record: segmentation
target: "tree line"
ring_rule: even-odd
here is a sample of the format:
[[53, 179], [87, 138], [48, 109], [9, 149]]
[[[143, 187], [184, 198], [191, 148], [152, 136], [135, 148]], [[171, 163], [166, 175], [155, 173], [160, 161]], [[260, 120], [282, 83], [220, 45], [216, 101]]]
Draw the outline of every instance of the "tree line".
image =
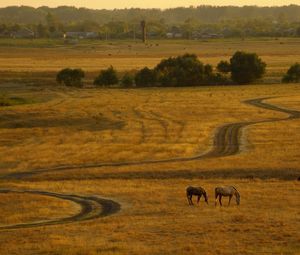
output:
[[84, 8], [66, 7], [66, 6], [55, 8], [44, 7], [36, 8], [21, 6], [23, 7], [14, 7], [0, 8], [0, 35], [7, 35], [23, 27], [26, 27], [34, 31], [37, 37], [56, 37], [67, 31], [90, 32], [96, 32], [103, 39], [119, 39], [132, 38], [141, 36], [140, 25], [140, 20], [147, 20], [147, 28], [148, 36], [155, 38], [165, 38], [167, 33], [183, 38], [189, 39], [214, 35], [225, 37], [266, 36], [300, 36], [300, 6], [294, 5], [280, 7], [258, 7], [254, 6], [236, 7], [231, 6], [223, 7], [202, 6], [187, 8], [177, 8], [164, 10], [156, 9], [139, 9], [93, 10]]
[[[262, 78], [265, 73], [266, 68], [266, 64], [257, 54], [238, 51], [230, 58], [230, 61], [220, 61], [215, 70], [212, 65], [202, 63], [195, 54], [185, 54], [180, 56], [164, 59], [152, 69], [145, 67], [135, 72], [127, 72], [120, 78], [117, 72], [112, 66], [107, 69], [101, 71], [99, 75], [94, 80], [94, 86], [108, 87], [120, 85], [125, 88], [136, 87], [175, 87], [192, 86], [215, 85], [242, 85], [252, 83]], [[56, 79], [58, 83], [68, 86], [83, 87], [82, 79], [86, 76], [82, 69], [71, 69], [67, 68], [60, 71], [57, 75]], [[282, 79], [282, 82], [288, 83], [291, 82], [300, 82], [300, 64], [295, 62], [289, 69]]]
[[299, 21], [300, 11], [300, 5], [293, 5], [278, 7], [268, 7], [246, 6], [242, 7], [230, 6], [207, 6], [203, 5], [201, 6], [185, 8], [181, 7], [162, 10], [160, 9], [141, 9], [137, 8], [106, 10], [96, 10], [84, 8], [79, 8], [64, 6], [54, 8], [50, 8], [45, 6], [38, 8], [23, 6], [20, 7], [14, 6], [4, 8], [0, 8], [0, 22], [31, 24], [42, 22], [44, 21], [44, 17], [49, 13], [55, 16], [65, 24], [80, 21], [88, 20], [93, 21], [99, 24], [103, 24], [108, 21], [115, 20], [124, 21], [145, 19], [148, 20], [154, 19], [158, 20], [163, 19], [168, 23], [174, 24], [178, 23], [182, 23], [188, 18], [205, 23], [213, 23], [220, 22], [224, 20], [243, 19], [255, 19], [257, 18], [266, 19], [294, 21]]

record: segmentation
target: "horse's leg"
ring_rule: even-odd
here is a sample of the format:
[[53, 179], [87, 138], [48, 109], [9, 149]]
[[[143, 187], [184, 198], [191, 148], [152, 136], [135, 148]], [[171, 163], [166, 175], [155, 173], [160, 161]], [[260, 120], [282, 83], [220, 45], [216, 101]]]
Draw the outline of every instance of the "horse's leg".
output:
[[189, 205], [193, 205], [192, 200], [192, 195], [188, 195], [187, 197], [189, 204]]
[[217, 206], [217, 204], [218, 194], [215, 194], [215, 206]]
[[201, 195], [198, 195], [197, 203], [198, 205], [201, 197]]
[[191, 205], [194, 205], [192, 199], [193, 196], [191, 194], [190, 197]]
[[190, 201], [190, 197], [188, 193], [187, 195], [187, 199], [190, 206], [191, 205]]
[[229, 198], [228, 206], [229, 206], [232, 198], [232, 195], [230, 195]]
[[221, 207], [222, 205], [222, 200], [221, 202], [222, 197], [221, 193], [219, 196], [219, 201]]

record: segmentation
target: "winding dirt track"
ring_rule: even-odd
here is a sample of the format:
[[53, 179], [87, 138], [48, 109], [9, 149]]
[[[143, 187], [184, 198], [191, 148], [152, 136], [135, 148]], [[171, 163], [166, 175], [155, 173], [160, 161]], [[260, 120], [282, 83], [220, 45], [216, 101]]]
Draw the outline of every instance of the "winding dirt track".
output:
[[0, 193], [4, 193], [33, 194], [54, 197], [60, 199], [67, 200], [77, 204], [81, 207], [81, 211], [77, 214], [73, 216], [54, 220], [38, 222], [28, 223], [14, 224], [16, 225], [1, 226], [0, 230], [16, 229], [23, 228], [28, 228], [42, 226], [62, 224], [83, 221], [94, 219], [102, 217], [105, 217], [118, 212], [121, 208], [119, 204], [111, 200], [104, 199], [92, 196], [87, 197], [85, 196], [71, 195], [61, 194], [43, 191], [21, 191], [4, 189], [0, 191]]
[[11, 180], [17, 179], [18, 180], [27, 178], [34, 175], [45, 173], [78, 169], [96, 168], [105, 167], [133, 166], [136, 165], [151, 164], [175, 162], [184, 162], [197, 160], [214, 157], [223, 157], [238, 154], [241, 150], [241, 144], [240, 140], [242, 133], [244, 127], [256, 124], [288, 120], [300, 118], [300, 111], [292, 110], [273, 105], [262, 101], [276, 97], [265, 97], [263, 98], [253, 99], [244, 101], [244, 103], [261, 108], [288, 114], [288, 116], [284, 118], [269, 119], [258, 121], [243, 122], [227, 124], [221, 127], [216, 131], [212, 148], [208, 152], [190, 157], [179, 157], [166, 159], [156, 160], [132, 161], [100, 163], [96, 163], [73, 165], [65, 165], [54, 167], [38, 169], [15, 173], [12, 173], [1, 177], [0, 179]]
[[[38, 174], [46, 172], [63, 171], [67, 170], [93, 168], [137, 165], [161, 163], [174, 162], [180, 162], [198, 160], [205, 158], [218, 157], [223, 157], [238, 154], [241, 150], [241, 144], [240, 140], [243, 128], [247, 126], [262, 123], [290, 120], [300, 118], [300, 111], [286, 109], [263, 102], [265, 100], [273, 98], [271, 97], [244, 101], [244, 103], [261, 108], [288, 114], [288, 116], [284, 118], [269, 119], [258, 121], [234, 123], [225, 125], [221, 127], [216, 131], [212, 148], [206, 153], [200, 155], [196, 155], [192, 157], [181, 157], [159, 160], [133, 161], [123, 162], [101, 163], [96, 163], [77, 165], [67, 165], [41, 169], [37, 169], [23, 172], [9, 174], [0, 178], [3, 180], [18, 180]], [[20, 224], [0, 227], [0, 230], [7, 229], [12, 229], [33, 227], [59, 224], [75, 222], [93, 219], [110, 215], [119, 211], [121, 207], [119, 204], [111, 200], [108, 200], [95, 197], [89, 197], [74, 195], [70, 195], [60, 194], [43, 191], [26, 191], [0, 190], [0, 193], [6, 193], [10, 192], [21, 193], [26, 193], [49, 196], [71, 201], [80, 205], [81, 208], [81, 212], [71, 217], [55, 220], [43, 222], [29, 223]]]

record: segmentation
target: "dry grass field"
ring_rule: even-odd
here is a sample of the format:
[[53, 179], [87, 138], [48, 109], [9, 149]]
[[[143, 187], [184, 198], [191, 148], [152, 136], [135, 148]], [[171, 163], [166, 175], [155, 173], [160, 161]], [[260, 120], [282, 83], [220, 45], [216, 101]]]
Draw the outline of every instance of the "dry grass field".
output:
[[[164, 46], [165, 52], [155, 49], [152, 55], [147, 48], [138, 50], [142, 57], [137, 61], [130, 54], [125, 43], [109, 46], [102, 44], [92, 45], [85, 62], [82, 52], [88, 48], [86, 44], [64, 51], [63, 46], [40, 48], [26, 46], [0, 46], [0, 68], [5, 76], [0, 83], [0, 100], [19, 99], [0, 109], [0, 254], [7, 255], [18, 254], [23, 255], [42, 254], [61, 255], [180, 254], [299, 254], [300, 248], [300, 187], [297, 179], [300, 175], [300, 118], [296, 118], [300, 108], [300, 84], [270, 84], [266, 85], [199, 87], [192, 88], [102, 89], [93, 88], [73, 89], [50, 85], [51, 76], [46, 76], [45, 83], [35, 80], [34, 84], [15, 82], [11, 77], [19, 79], [18, 72], [39, 73], [55, 71], [68, 63], [85, 68], [91, 72], [106, 65], [104, 53], [114, 46], [116, 52], [124, 50], [124, 62], [119, 62], [122, 56], [107, 58], [107, 64], [114, 64], [122, 70], [154, 64], [162, 57], [180, 53], [180, 49], [185, 47], [183, 43], [169, 42], [171, 47]], [[262, 41], [228, 41], [223, 48], [217, 47], [219, 42], [190, 43], [191, 51], [206, 57], [207, 62], [215, 63], [232, 53], [229, 48], [243, 47], [260, 55], [264, 52], [266, 61], [275, 71], [278, 79], [280, 71], [295, 62], [300, 53], [293, 38], [285, 41], [265, 41], [275, 46], [262, 51]], [[222, 207], [215, 207], [214, 188], [220, 185], [234, 185], [241, 193], [241, 205], [236, 207], [234, 198], [229, 208], [225, 197]], [[185, 190], [188, 185], [202, 186], [207, 190], [209, 198], [208, 206], [201, 200], [200, 205], [188, 206]], [[230, 123], [244, 123], [241, 129], [228, 131], [223, 142], [229, 146], [225, 151], [206, 157], [215, 147], [216, 134]], [[264, 98], [261, 102], [274, 109], [269, 109], [249, 104], [245, 100]], [[106, 198], [108, 202], [101, 201], [103, 215], [97, 214], [98, 206], [96, 198]], [[99, 58], [95, 57], [91, 64], [92, 46], [99, 50]], [[111, 200], [120, 204], [120, 210], [108, 208]], [[226, 150], [238, 146], [238, 150], [226, 155]], [[52, 61], [55, 54], [60, 54], [61, 61]], [[5, 192], [10, 191], [36, 191], [32, 193]], [[7, 49], [11, 50], [11, 59], [6, 58]], [[63, 195], [49, 196], [43, 191]], [[42, 225], [50, 221], [56, 221], [54, 225]], [[67, 222], [62, 219], [79, 216]], [[19, 61], [26, 58], [24, 66]], [[154, 44], [152, 48], [163, 46]]]
[[193, 53], [197, 54], [202, 62], [211, 64], [215, 66], [222, 60], [227, 60], [238, 50], [253, 52], [257, 53], [268, 65], [267, 74], [265, 80], [267, 83], [278, 82], [291, 64], [300, 59], [299, 38], [279, 38], [273, 39], [268, 38], [264, 39], [249, 39], [245, 40], [237, 39], [223, 39], [196, 41], [176, 41], [171, 40], [159, 41], [151, 41], [146, 45], [132, 41], [84, 41], [74, 45], [65, 45], [63, 41], [27, 40], [0, 40], [0, 80], [9, 78], [18, 81], [25, 78], [28, 80], [42, 80], [50, 83], [56, 72], [65, 67], [80, 68], [84, 69], [87, 73], [87, 77], [91, 79], [95, 77], [100, 69], [106, 68], [112, 65], [120, 71], [136, 69], [142, 68], [146, 66], [152, 67], [159, 63], [162, 58], [173, 56], [186, 53]]

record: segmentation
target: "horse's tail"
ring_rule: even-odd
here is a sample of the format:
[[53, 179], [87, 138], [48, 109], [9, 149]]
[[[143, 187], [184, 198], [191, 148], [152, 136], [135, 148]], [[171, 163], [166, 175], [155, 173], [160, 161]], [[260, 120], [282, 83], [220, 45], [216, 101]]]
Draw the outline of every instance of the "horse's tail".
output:
[[219, 189], [220, 188], [216, 187], [215, 190], [215, 198], [216, 200], [219, 194], [218, 188]]
[[187, 198], [190, 194], [190, 187], [191, 189], [190, 185], [188, 188], [187, 186], [186, 193]]

